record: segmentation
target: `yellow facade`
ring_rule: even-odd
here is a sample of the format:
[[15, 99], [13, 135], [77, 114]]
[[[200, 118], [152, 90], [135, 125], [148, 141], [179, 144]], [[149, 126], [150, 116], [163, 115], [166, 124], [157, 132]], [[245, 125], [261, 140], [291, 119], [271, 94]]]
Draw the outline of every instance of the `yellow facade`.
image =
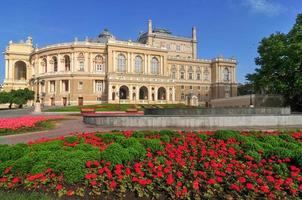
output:
[[196, 28], [192, 27], [192, 37], [183, 37], [172, 35], [167, 29], [153, 29], [151, 20], [148, 20], [148, 32], [140, 34], [138, 41], [125, 41], [117, 40], [108, 30], [104, 30], [96, 39], [87, 39], [83, 41], [74, 40], [73, 42], [50, 45], [42, 48], [34, 48], [30, 37], [24, 42], [16, 43], [10, 42], [5, 52], [5, 73], [4, 90], [23, 88], [29, 88], [37, 91], [37, 82], [39, 82], [39, 95], [44, 105], [74, 105], [106, 103], [158, 104], [169, 103], [188, 103], [194, 96], [197, 105], [209, 105], [212, 99], [237, 96], [236, 71], [236, 59], [215, 58], [211, 60], [197, 58], [197, 45]]

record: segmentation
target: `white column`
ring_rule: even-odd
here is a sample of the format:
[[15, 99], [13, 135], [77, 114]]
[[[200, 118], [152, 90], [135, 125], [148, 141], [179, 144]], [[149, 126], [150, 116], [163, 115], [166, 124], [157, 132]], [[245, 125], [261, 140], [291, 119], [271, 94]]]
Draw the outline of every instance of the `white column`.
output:
[[61, 55], [59, 54], [57, 55], [58, 67], [58, 72], [63, 71], [61, 68], [62, 64], [61, 66]]
[[94, 61], [93, 63], [92, 53], [89, 53], [89, 57], [90, 57], [88, 69], [89, 72], [93, 72], [94, 70], [94, 66], [93, 65]]
[[9, 65], [8, 67], [9, 63], [7, 58], [5, 61], [5, 79], [7, 80], [9, 76]]
[[170, 100], [170, 87], [166, 88], [166, 101], [169, 102]]
[[129, 51], [127, 54], [127, 68], [126, 73], [131, 73], [131, 60], [130, 56], [131, 58]]
[[172, 92], [172, 102], [175, 102], [175, 87], [173, 85]]
[[158, 87], [155, 87], [154, 98], [155, 102], [159, 101], [158, 100]]
[[148, 58], [146, 54], [144, 56], [144, 72], [143, 70], [144, 74], [148, 74], [148, 70], [147, 72], [148, 69], [147, 67], [148, 63], [147, 65], [148, 61], [147, 58], [148, 60]]
[[129, 97], [130, 103], [133, 99], [132, 95], [133, 93], [133, 87], [131, 84], [129, 87]]
[[[116, 55], [115, 51], [111, 52], [113, 53], [112, 60], [113, 58], [112, 64], [113, 62], [112, 71], [115, 72], [116, 72], [116, 65], [115, 61], [116, 63], [116, 58], [115, 53]], [[109, 66], [108, 67], [109, 69]], [[109, 70], [108, 71], [109, 73]]]
[[112, 87], [109, 83], [108, 85], [108, 102], [110, 103], [112, 100]]
[[163, 75], [163, 58], [164, 57], [160, 56], [160, 75]]
[[148, 55], [147, 62], [147, 74], [150, 74], [151, 72], [150, 65], [151, 67], [150, 62], [150, 55]]
[[88, 53], [85, 53], [84, 58], [85, 59], [84, 62], [84, 72], [90, 71], [89, 70], [89, 59], [88, 55], [89, 57]]
[[136, 86], [136, 99], [138, 103], [139, 100], [139, 86], [136, 85], [135, 88]]
[[149, 86], [148, 91], [148, 100], [151, 101], [152, 101], [152, 86]]
[[131, 51], [131, 55], [130, 53], [131, 56], [130, 57], [131, 62], [130, 69], [130, 73], [134, 73], [135, 69], [134, 71], [135, 68], [134, 63], [133, 53]]
[[74, 71], [75, 67], [75, 58], [74, 51], [71, 55], [71, 72], [74, 72], [75, 70]]

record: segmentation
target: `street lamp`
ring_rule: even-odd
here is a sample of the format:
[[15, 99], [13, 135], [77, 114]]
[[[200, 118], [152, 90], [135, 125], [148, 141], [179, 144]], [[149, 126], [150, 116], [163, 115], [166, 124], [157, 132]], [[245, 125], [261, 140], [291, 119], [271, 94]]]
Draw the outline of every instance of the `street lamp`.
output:
[[39, 88], [40, 78], [38, 78], [36, 79], [37, 89], [37, 93], [36, 100], [35, 104], [34, 113], [41, 113], [41, 106], [39, 94]]
[[252, 90], [248, 91], [250, 92], [250, 103], [249, 107], [252, 108], [254, 107], [252, 100]]

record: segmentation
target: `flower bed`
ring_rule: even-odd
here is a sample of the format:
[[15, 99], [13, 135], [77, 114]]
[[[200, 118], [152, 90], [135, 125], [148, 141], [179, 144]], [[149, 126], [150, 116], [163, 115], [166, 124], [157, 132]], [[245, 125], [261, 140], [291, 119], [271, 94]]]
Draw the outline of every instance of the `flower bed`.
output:
[[51, 124], [47, 123], [48, 121], [62, 119], [62, 117], [58, 116], [21, 116], [23, 117], [7, 118], [0, 118], [0, 135], [14, 134], [17, 133], [24, 132], [28, 132], [42, 129], [43, 128], [51, 128], [52, 126]]
[[302, 159], [302, 132], [289, 133], [281, 132], [244, 132], [240, 133], [235, 131], [199, 132], [178, 132], [165, 130], [167, 131], [130, 131], [106, 133], [85, 133], [64, 138], [46, 139], [13, 146], [0, 145], [0, 189], [14, 190], [15, 189], [43, 191], [61, 196], [82, 196], [89, 198], [109, 197], [113, 199], [132, 196], [153, 198], [172, 199], [178, 198], [185, 199], [278, 199], [302, 199], [302, 177], [301, 173]]

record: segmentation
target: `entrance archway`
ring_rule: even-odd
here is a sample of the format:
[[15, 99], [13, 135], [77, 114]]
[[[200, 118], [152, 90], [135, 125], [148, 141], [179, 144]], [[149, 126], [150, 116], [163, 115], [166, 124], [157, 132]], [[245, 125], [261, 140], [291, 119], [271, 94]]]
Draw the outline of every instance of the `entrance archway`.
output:
[[129, 97], [129, 90], [127, 86], [121, 86], [119, 90], [119, 98], [122, 99], [128, 99]]
[[139, 99], [142, 100], [147, 100], [148, 98], [148, 89], [144, 86], [142, 86], [139, 90]]
[[26, 80], [27, 75], [26, 64], [25, 62], [21, 61], [17, 61], [15, 64], [15, 80]]
[[158, 100], [166, 100], [166, 89], [164, 87], [160, 87], [158, 90]]

